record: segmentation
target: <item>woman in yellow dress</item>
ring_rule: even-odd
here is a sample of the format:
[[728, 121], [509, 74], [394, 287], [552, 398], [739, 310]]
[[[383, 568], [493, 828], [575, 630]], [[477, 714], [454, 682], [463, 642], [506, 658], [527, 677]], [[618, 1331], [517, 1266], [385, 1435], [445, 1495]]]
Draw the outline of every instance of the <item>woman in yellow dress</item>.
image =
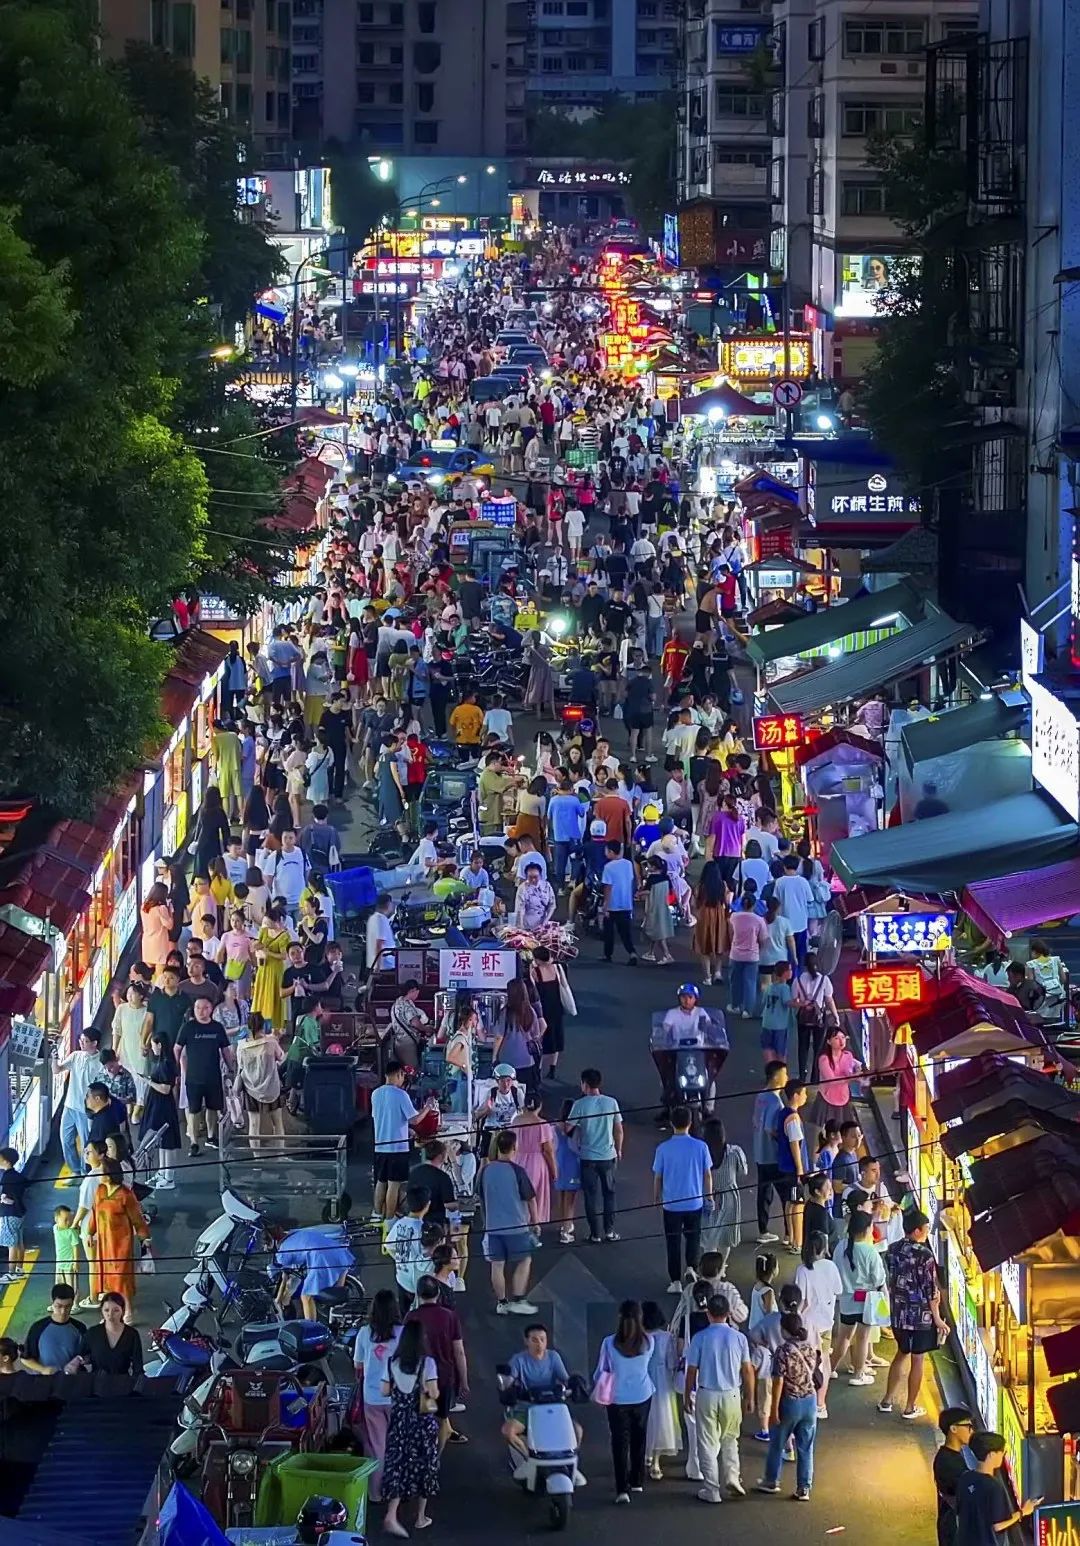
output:
[[276, 1030], [284, 1030], [285, 1022], [284, 1003], [281, 992], [286, 956], [292, 937], [285, 921], [286, 907], [283, 902], [275, 901], [268, 907], [256, 941], [256, 970], [251, 1005], [252, 1012], [257, 1012]]

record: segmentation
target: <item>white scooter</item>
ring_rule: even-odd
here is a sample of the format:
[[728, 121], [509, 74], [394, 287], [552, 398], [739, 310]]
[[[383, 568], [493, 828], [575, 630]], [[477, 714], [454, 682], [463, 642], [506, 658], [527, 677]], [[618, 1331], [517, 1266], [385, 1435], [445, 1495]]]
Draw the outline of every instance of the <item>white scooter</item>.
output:
[[513, 1446], [508, 1446], [508, 1458], [514, 1480], [527, 1492], [546, 1495], [552, 1528], [559, 1531], [568, 1525], [575, 1489], [587, 1485], [578, 1463], [578, 1440], [568, 1403], [575, 1391], [562, 1387], [542, 1392], [524, 1391], [509, 1375], [508, 1369], [501, 1368], [497, 1371], [500, 1394], [505, 1406], [525, 1408], [525, 1432], [523, 1438], [527, 1451], [527, 1459]]

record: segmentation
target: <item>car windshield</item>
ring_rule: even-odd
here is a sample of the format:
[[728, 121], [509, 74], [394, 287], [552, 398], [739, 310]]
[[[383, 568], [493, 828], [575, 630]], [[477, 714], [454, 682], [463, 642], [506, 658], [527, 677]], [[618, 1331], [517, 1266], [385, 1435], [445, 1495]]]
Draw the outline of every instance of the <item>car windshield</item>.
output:
[[408, 462], [410, 466], [448, 469], [450, 467], [452, 458], [458, 454], [457, 452], [422, 449]]

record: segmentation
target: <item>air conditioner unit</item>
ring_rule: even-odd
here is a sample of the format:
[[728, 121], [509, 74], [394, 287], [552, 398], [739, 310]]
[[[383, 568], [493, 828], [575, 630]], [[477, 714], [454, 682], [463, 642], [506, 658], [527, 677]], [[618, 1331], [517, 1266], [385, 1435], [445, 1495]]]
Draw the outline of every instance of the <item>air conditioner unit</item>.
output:
[[922, 77], [924, 74], [925, 67], [922, 61], [910, 61], [906, 67], [906, 72], [909, 77]]
[[882, 75], [894, 75], [898, 73], [898, 65], [894, 62], [888, 62], [879, 64], [879, 70]]

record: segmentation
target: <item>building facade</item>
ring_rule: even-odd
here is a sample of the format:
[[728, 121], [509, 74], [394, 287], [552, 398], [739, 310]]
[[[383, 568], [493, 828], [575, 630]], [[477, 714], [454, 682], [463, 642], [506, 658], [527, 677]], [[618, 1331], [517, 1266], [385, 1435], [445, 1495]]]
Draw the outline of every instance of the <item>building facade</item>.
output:
[[99, 0], [103, 55], [108, 58], [119, 58], [130, 41], [165, 48], [188, 64], [218, 92], [226, 114], [249, 141], [252, 163], [262, 166], [287, 166], [291, 159], [291, 62], [292, 0]]
[[531, 0], [532, 21], [528, 41], [528, 89], [534, 105], [580, 113], [596, 109], [612, 92], [639, 98], [653, 98], [672, 88], [678, 72], [681, 0]]
[[293, 120], [297, 141], [316, 148], [330, 139], [373, 154], [501, 159], [524, 148], [527, 10], [526, 0], [292, 0], [292, 40]]

